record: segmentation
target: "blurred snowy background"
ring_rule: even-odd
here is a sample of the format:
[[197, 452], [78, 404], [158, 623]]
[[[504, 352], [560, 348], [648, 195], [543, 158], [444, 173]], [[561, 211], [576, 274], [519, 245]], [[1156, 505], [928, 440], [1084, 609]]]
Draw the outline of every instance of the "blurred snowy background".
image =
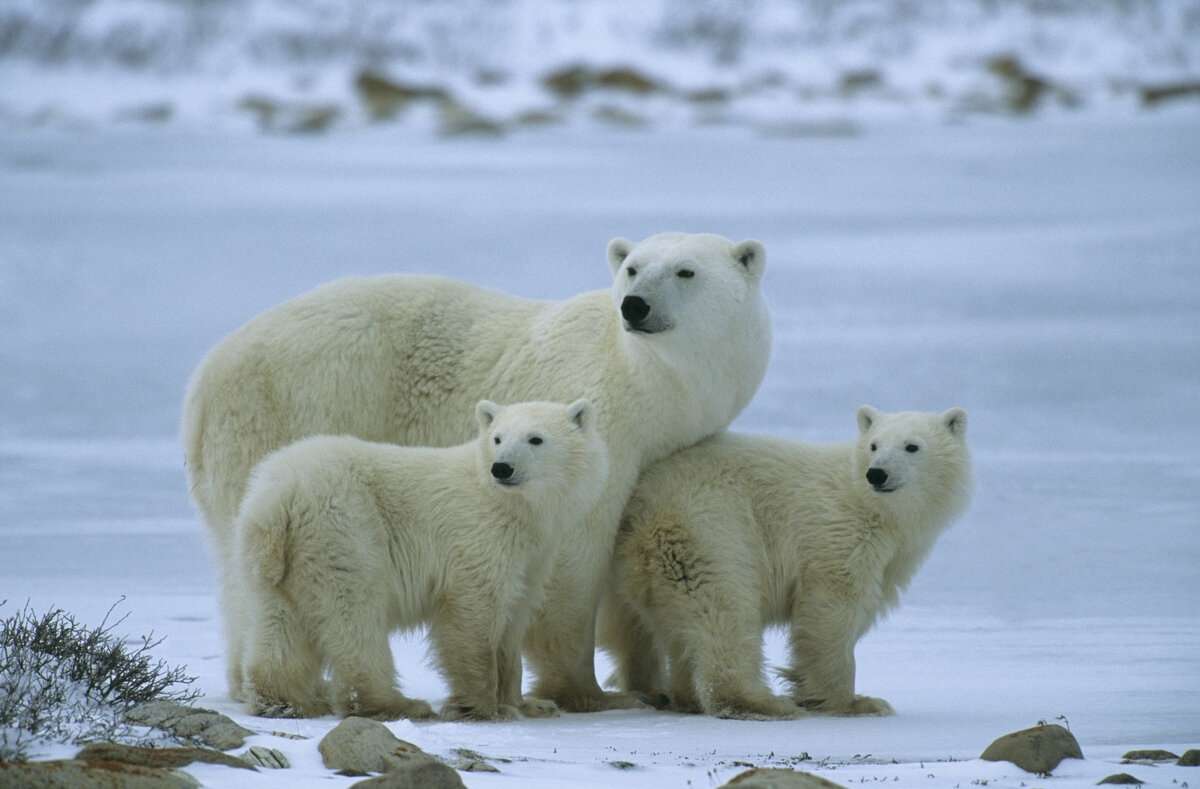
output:
[[776, 134], [848, 132], [861, 117], [953, 117], [978, 113], [1028, 114], [1038, 112], [1135, 113], [1200, 96], [1200, 2], [1193, 0], [7, 0], [0, 4], [0, 121], [16, 125], [129, 123], [211, 125], [246, 124], [276, 131], [318, 131], [377, 122], [405, 123], [443, 134], [499, 134], [548, 124], [585, 123], [639, 128], [731, 124]]

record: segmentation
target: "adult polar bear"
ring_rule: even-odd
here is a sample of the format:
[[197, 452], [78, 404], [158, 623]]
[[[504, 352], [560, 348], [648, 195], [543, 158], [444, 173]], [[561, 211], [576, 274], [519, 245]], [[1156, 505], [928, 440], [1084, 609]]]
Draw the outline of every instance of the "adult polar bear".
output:
[[713, 234], [663, 233], [636, 244], [618, 237], [607, 246], [614, 287], [559, 301], [531, 301], [440, 277], [399, 275], [345, 279], [323, 286], [267, 311], [224, 339], [207, 355], [190, 381], [184, 405], [182, 435], [192, 494], [212, 534], [220, 568], [220, 601], [226, 623], [230, 693], [242, 699], [242, 638], [230, 624], [239, 594], [231, 526], [253, 465], [270, 451], [309, 435], [335, 433], [406, 445], [448, 446], [465, 442], [475, 431], [470, 409], [484, 397], [500, 402], [590, 399], [596, 407], [596, 428], [610, 449], [610, 476], [603, 495], [580, 524], [562, 524], [566, 533], [542, 609], [536, 612], [523, 647], [538, 678], [532, 695], [553, 700], [566, 711], [591, 711], [633, 704], [628, 694], [605, 694], [596, 682], [593, 665], [595, 608], [605, 587], [619, 518], [640, 471], [652, 462], [726, 427], [749, 402], [765, 374], [770, 348], [770, 321], [760, 284], [766, 255], [759, 241], [733, 242]]

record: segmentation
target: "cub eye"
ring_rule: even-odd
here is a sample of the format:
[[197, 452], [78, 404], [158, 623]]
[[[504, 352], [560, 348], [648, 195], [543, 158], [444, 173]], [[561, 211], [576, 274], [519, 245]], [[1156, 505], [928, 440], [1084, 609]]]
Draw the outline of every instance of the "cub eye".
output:
[[680, 278], [688, 279], [694, 277], [695, 272], [693, 270], [685, 268], [680, 270], [676, 275]]
[[497, 445], [501, 444], [501, 438], [499, 435], [495, 435], [493, 439], [493, 443]]
[[915, 444], [907, 444], [905, 447], [906, 452], [913, 453], [917, 452], [919, 450], [919, 446]]
[[878, 449], [876, 443], [872, 442], [870, 445], [870, 451], [874, 452]]
[[541, 445], [543, 442], [543, 438], [536, 436], [529, 438], [529, 443], [533, 445]]
[[637, 269], [631, 266], [626, 269], [627, 277], [631, 278], [635, 277], [637, 273]]

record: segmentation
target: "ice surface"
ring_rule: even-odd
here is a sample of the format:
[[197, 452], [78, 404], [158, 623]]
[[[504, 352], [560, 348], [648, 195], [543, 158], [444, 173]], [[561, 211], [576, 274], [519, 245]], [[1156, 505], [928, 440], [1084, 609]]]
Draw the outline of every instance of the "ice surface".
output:
[[[395, 723], [395, 733], [439, 755], [466, 746], [499, 761], [501, 775], [463, 774], [468, 786], [715, 786], [744, 769], [734, 763], [795, 764], [842, 783], [881, 780], [932, 787], [1036, 784], [1018, 769], [975, 760], [993, 737], [1064, 715], [1089, 758], [1056, 769], [1054, 786], [1083, 787], [1121, 769], [1158, 784], [1200, 780], [1185, 768], [1116, 766], [1128, 747], [1200, 747], [1200, 519], [1200, 429], [1190, 415], [1200, 388], [1200, 152], [1193, 115], [1175, 114], [1114, 121], [1087, 119], [866, 124], [856, 137], [767, 139], [733, 130], [621, 135], [554, 130], [505, 141], [434, 142], [396, 128], [304, 140], [190, 131], [0, 132], [0, 601], [65, 607], [94, 624], [122, 594], [131, 634], [152, 629], [167, 638], [156, 653], [199, 674], [207, 705], [239, 714], [226, 695], [211, 561], [190, 503], [175, 433], [185, 380], [208, 347], [257, 312], [335, 276], [390, 271], [437, 272], [533, 297], [556, 298], [609, 284], [603, 249], [609, 238], [676, 229], [763, 240], [776, 344], [768, 377], [737, 428], [814, 440], [848, 439], [860, 403], [891, 410], [967, 408], [979, 486], [972, 509], [943, 537], [894, 614], [858, 647], [859, 691], [888, 698], [900, 713], [889, 719], [744, 723], [643, 710], [497, 725]], [[417, 637], [398, 643], [397, 660], [408, 691], [436, 701], [446, 694]], [[247, 786], [293, 786], [298, 774], [326, 777], [312, 744], [262, 736], [298, 765], [289, 772], [245, 777]], [[264, 721], [241, 716], [254, 729], [321, 735], [334, 721]], [[192, 770], [210, 786], [241, 779], [212, 766]], [[779, 635], [771, 635], [771, 662], [784, 660]]]

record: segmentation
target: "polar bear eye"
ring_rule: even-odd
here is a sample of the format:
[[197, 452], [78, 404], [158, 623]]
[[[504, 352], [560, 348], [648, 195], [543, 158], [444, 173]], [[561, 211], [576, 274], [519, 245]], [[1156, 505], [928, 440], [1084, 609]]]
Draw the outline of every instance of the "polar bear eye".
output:
[[533, 445], [540, 445], [543, 443], [543, 439], [538, 436], [534, 436], [529, 439], [529, 443]]
[[497, 445], [501, 444], [501, 438], [498, 434], [493, 437], [493, 443]]
[[631, 278], [635, 277], [637, 273], [637, 269], [631, 266], [626, 269], [627, 277]]
[[878, 449], [876, 443], [872, 442], [870, 445], [870, 451], [874, 452]]
[[676, 274], [680, 278], [689, 279], [694, 277], [695, 272], [691, 269], [686, 268], [681, 270]]
[[919, 450], [919, 446], [911, 443], [906, 445], [905, 450], [910, 453], [914, 453]]

